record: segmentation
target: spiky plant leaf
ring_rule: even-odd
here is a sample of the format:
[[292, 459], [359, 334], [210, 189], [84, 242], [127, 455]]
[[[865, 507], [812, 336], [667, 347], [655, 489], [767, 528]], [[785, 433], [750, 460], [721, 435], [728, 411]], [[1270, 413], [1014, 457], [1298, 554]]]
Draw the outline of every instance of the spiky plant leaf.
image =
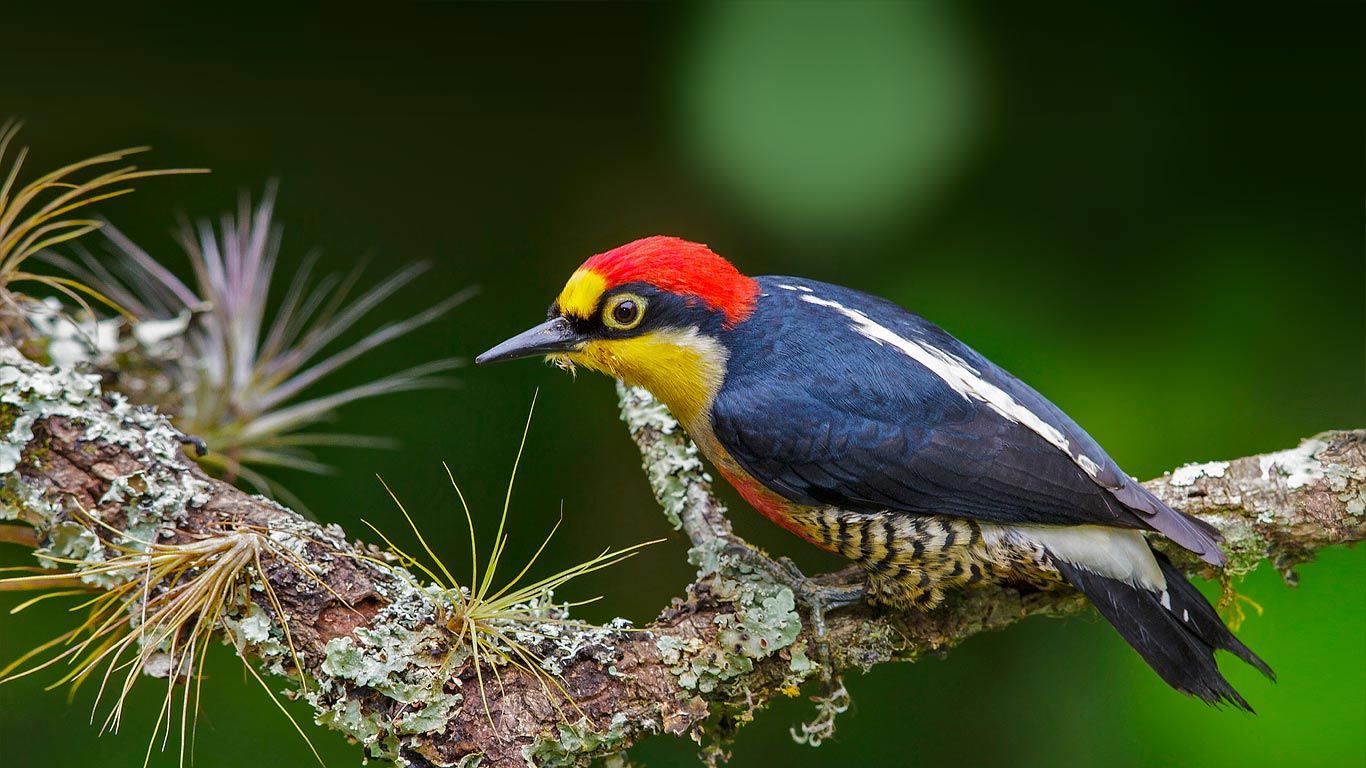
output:
[[133, 191], [126, 183], [154, 176], [208, 172], [204, 169], [168, 169], [140, 170], [134, 165], [119, 165], [128, 157], [146, 151], [148, 147], [134, 147], [101, 154], [60, 167], [21, 185], [19, 181], [29, 148], [19, 148], [5, 170], [11, 144], [23, 125], [12, 119], [0, 124], [0, 241], [0, 330], [13, 340], [18, 332], [26, 327], [26, 312], [33, 299], [14, 290], [13, 285], [26, 282], [42, 285], [70, 300], [93, 316], [89, 299], [121, 312], [123, 308], [90, 283], [64, 277], [30, 272], [25, 265], [31, 257], [55, 246], [67, 243], [104, 226], [101, 220], [78, 215], [92, 205]]
[[[274, 697], [269, 687], [246, 659], [243, 640], [235, 636], [229, 617], [250, 610], [257, 589], [278, 618], [286, 615], [268, 578], [262, 558], [272, 558], [296, 570], [302, 577], [330, 590], [294, 552], [273, 540], [267, 531], [244, 525], [180, 543], [143, 542], [109, 526], [94, 515], [82, 514], [78, 520], [94, 533], [103, 529], [128, 542], [127, 546], [106, 542], [115, 554], [101, 562], [44, 556], [57, 570], [20, 568], [3, 570], [36, 571], [40, 573], [0, 579], [0, 591], [36, 590], [40, 593], [10, 610], [15, 614], [45, 600], [83, 595], [88, 599], [70, 609], [86, 617], [76, 627], [20, 656], [0, 671], [0, 684], [53, 668], [66, 670], [48, 689], [69, 685], [73, 692], [89, 680], [99, 680], [93, 711], [98, 712], [105, 698], [112, 700], [100, 732], [117, 732], [123, 721], [127, 699], [141, 676], [162, 677], [167, 681], [144, 760], [146, 766], [159, 741], [164, 752], [174, 731], [178, 731], [180, 765], [192, 751], [194, 728], [200, 706], [204, 659], [216, 633], [235, 646], [246, 670], [259, 682], [313, 750], [305, 731]], [[308, 685], [287, 621], [278, 624], [303, 692]], [[106, 585], [102, 592], [91, 585], [96, 582]]]
[[[473, 515], [449, 467], [443, 464], [466, 521], [470, 546], [469, 579], [462, 582], [429, 544], [415, 520], [386, 482], [379, 480], [404, 517], [426, 557], [425, 561], [400, 548], [389, 536], [367, 521], [362, 521], [383, 540], [392, 558], [405, 569], [413, 569], [431, 581], [442, 598], [437, 611], [474, 669], [485, 715], [492, 721], [484, 675], [492, 673], [501, 685], [500, 667], [514, 666], [535, 678], [549, 701], [564, 715], [560, 702], [566, 702], [583, 716], [559, 675], [549, 669], [528, 638], [545, 639], [542, 628], [550, 626], [597, 629], [588, 623], [566, 617], [567, 609], [593, 602], [600, 598], [555, 604], [553, 592], [580, 577], [619, 564], [660, 539], [618, 549], [606, 548], [597, 556], [533, 581], [525, 580], [560, 526], [557, 521], [535, 552], [512, 577], [499, 586], [500, 568], [508, 541], [506, 526], [514, 485], [532, 419], [529, 412], [509, 480], [491, 550], [481, 565]], [[362, 556], [369, 562], [392, 570], [394, 565], [384, 560]], [[453, 650], [443, 665], [444, 670], [457, 656]]]
[[[425, 264], [406, 267], [358, 292], [363, 274], [359, 266], [344, 278], [329, 276], [313, 280], [316, 255], [310, 255], [290, 282], [279, 305], [272, 311], [269, 300], [282, 240], [282, 228], [273, 221], [276, 187], [272, 182], [255, 206], [244, 193], [235, 212], [223, 214], [216, 225], [208, 219], [181, 223], [177, 238], [194, 272], [193, 287], [180, 280], [157, 259], [112, 226], [105, 230], [116, 259], [109, 263], [82, 249], [72, 258], [54, 253], [49, 259], [80, 279], [91, 283], [138, 318], [142, 325], [188, 318], [180, 349], [159, 362], [172, 390], [144, 399], [139, 392], [128, 392], [135, 400], [152, 402], [173, 414], [178, 429], [203, 439], [211, 451], [201, 462], [225, 477], [241, 481], [265, 494], [289, 496], [260, 470], [279, 466], [319, 474], [328, 467], [314, 458], [307, 447], [342, 443], [341, 435], [309, 430], [332, 417], [336, 410], [357, 400], [446, 384], [442, 375], [461, 364], [456, 358], [424, 363], [334, 392], [308, 396], [322, 380], [363, 355], [435, 321], [473, 293], [463, 290], [402, 320], [386, 323], [349, 342], [344, 340], [374, 310], [426, 271]], [[367, 437], [350, 444], [375, 445], [381, 441]]]

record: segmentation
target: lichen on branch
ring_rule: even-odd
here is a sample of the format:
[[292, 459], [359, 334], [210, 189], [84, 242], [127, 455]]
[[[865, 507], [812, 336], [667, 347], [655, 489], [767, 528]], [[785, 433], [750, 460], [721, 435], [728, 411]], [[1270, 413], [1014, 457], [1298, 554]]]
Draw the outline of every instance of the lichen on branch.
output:
[[[689, 536], [699, 576], [647, 626], [597, 628], [562, 622], [564, 608], [542, 604], [546, 623], [532, 624], [522, 639], [552, 668], [567, 697], [559, 702], [540, 674], [505, 664], [483, 698], [477, 694], [479, 666], [459, 653], [460, 633], [442, 619], [443, 588], [370, 545], [354, 541], [336, 526], [313, 523], [272, 502], [208, 477], [180, 453], [179, 436], [163, 416], [104, 392], [94, 377], [32, 363], [11, 346], [0, 345], [0, 516], [35, 528], [39, 561], [107, 577], [95, 565], [155, 542], [168, 548], [249, 530], [271, 542], [243, 571], [251, 588], [226, 608], [218, 631], [243, 657], [292, 680], [322, 725], [340, 730], [363, 745], [368, 755], [404, 765], [572, 765], [664, 732], [714, 745], [776, 697], [793, 695], [811, 678], [946, 649], [981, 631], [999, 629], [1030, 615], [1071, 613], [1086, 606], [1072, 591], [1022, 593], [996, 586], [963, 592], [932, 613], [887, 613], [860, 607], [829, 615], [830, 669], [822, 669], [814, 638], [788, 588], [727, 558], [720, 544], [734, 539], [721, 504], [714, 498], [697, 452], [664, 409], [639, 390], [622, 390], [622, 415], [643, 456], [651, 485], [669, 521]], [[1286, 452], [1188, 466], [1145, 484], [1166, 502], [1215, 524], [1224, 534], [1232, 573], [1241, 574], [1269, 559], [1285, 574], [1324, 546], [1360, 541], [1366, 529], [1366, 431], [1318, 434]], [[111, 589], [117, 584], [96, 579], [90, 589]], [[1209, 575], [1204, 566], [1182, 559], [1183, 566]]]

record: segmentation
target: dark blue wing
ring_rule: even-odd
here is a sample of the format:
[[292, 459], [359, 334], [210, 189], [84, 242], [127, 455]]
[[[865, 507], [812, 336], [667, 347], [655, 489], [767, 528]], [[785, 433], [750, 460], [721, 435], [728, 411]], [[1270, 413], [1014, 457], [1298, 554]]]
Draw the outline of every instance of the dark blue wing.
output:
[[732, 332], [730, 362], [725, 383], [713, 404], [712, 420], [717, 440], [745, 470], [774, 491], [797, 503], [957, 516], [992, 522], [1071, 525], [1096, 524], [1157, 530], [1214, 563], [1222, 557], [1212, 530], [1164, 505], [1125, 474], [1088, 434], [1046, 399], [934, 325], [888, 302], [848, 289], [795, 278], [760, 277], [764, 292], [754, 314]]

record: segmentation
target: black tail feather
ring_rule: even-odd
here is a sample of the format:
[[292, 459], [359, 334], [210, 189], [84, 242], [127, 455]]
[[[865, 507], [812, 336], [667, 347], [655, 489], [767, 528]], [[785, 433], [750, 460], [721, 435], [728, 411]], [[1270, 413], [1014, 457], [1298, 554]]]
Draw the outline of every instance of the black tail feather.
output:
[[1182, 618], [1204, 642], [1214, 648], [1229, 651], [1257, 669], [1274, 682], [1276, 676], [1272, 669], [1227, 628], [1213, 607], [1190, 581], [1176, 568], [1164, 554], [1153, 551], [1167, 582], [1172, 615]]
[[1102, 614], [1157, 673], [1172, 687], [1212, 704], [1229, 703], [1251, 712], [1252, 708], [1221, 674], [1214, 658], [1214, 649], [1228, 650], [1274, 679], [1274, 675], [1268, 666], [1229, 631], [1210, 604], [1196, 588], [1160, 554], [1155, 553], [1167, 582], [1166, 593], [1160, 593], [1096, 574], [1081, 567], [1059, 560], [1054, 562], [1066, 579], [1086, 595]]

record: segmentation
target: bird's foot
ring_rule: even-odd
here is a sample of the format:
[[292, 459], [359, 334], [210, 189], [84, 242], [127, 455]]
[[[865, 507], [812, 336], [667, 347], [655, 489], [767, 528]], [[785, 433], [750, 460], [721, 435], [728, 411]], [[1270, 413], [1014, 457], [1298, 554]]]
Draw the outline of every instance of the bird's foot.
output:
[[740, 563], [766, 574], [775, 582], [791, 589], [797, 603], [807, 610], [816, 639], [820, 665], [824, 679], [830, 683], [832, 672], [826, 618], [828, 612], [860, 603], [866, 599], [868, 592], [866, 582], [853, 583], [845, 582], [828, 583], [824, 577], [810, 577], [803, 573], [793, 561], [786, 557], [772, 558], [757, 548], [742, 540], [734, 539], [725, 546], [722, 552]]

